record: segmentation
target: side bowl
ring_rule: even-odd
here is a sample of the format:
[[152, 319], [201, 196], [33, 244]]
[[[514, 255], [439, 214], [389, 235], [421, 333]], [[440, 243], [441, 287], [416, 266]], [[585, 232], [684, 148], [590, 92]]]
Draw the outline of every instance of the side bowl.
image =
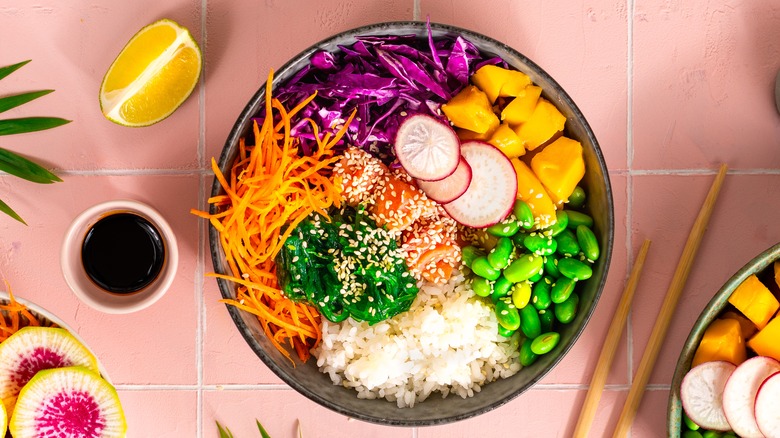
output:
[[[446, 398], [432, 397], [412, 408], [400, 409], [385, 400], [366, 400], [357, 398], [357, 393], [340, 386], [333, 385], [327, 375], [319, 372], [314, 361], [291, 363], [274, 348], [255, 316], [231, 306], [227, 308], [241, 334], [258, 357], [282, 380], [307, 398], [338, 413], [361, 420], [384, 425], [403, 426], [424, 426], [442, 424], [465, 419], [484, 413], [502, 405], [526, 391], [557, 365], [575, 343], [591, 316], [605, 283], [613, 246], [614, 223], [612, 193], [606, 165], [594, 134], [583, 115], [563, 88], [546, 72], [519, 52], [500, 42], [475, 32], [451, 26], [431, 23], [431, 32], [434, 39], [447, 35], [462, 35], [486, 53], [501, 57], [511, 66], [529, 75], [534, 83], [542, 87], [544, 97], [555, 104], [567, 118], [565, 134], [582, 142], [587, 170], [583, 182], [588, 192], [590, 213], [594, 219], [594, 230], [600, 242], [601, 257], [593, 268], [593, 275], [580, 291], [580, 310], [575, 320], [562, 328], [558, 347], [512, 377], [487, 384], [473, 397], [465, 399], [452, 395]], [[428, 38], [425, 22], [392, 22], [371, 25], [347, 31], [324, 40], [303, 51], [275, 72], [273, 89], [284, 83], [308, 63], [312, 54], [321, 50], [335, 51], [341, 46], [353, 44], [357, 36], [376, 35], [415, 35], [419, 38]], [[247, 136], [251, 128], [251, 118], [258, 114], [264, 104], [265, 90], [263, 85], [242, 111], [229, 135], [219, 161], [221, 172], [227, 172], [238, 153], [239, 139]], [[217, 230], [210, 225], [209, 236], [213, 266], [216, 272], [225, 274], [229, 272]], [[223, 298], [236, 299], [235, 283], [219, 279], [218, 283]], [[212, 188], [212, 197], [224, 193], [216, 178]]]

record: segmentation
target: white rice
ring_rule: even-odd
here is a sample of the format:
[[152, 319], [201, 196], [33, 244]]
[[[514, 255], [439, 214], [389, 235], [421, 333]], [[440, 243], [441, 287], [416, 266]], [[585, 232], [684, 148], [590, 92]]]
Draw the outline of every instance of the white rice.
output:
[[392, 319], [370, 326], [365, 322], [359, 323], [350, 318], [336, 325], [323, 319], [323, 338], [320, 346], [312, 351], [320, 371], [327, 373], [335, 384], [356, 390], [358, 398], [367, 399], [383, 398], [397, 403], [398, 407], [412, 407], [435, 392], [440, 392], [443, 398], [452, 392], [464, 398], [473, 396], [486, 383], [513, 375], [520, 370], [517, 347], [519, 334], [507, 339], [497, 335], [497, 321], [492, 308], [475, 296], [461, 274], [456, 272], [447, 284], [439, 285], [427, 282], [423, 283], [417, 298], [409, 311], [401, 314]]

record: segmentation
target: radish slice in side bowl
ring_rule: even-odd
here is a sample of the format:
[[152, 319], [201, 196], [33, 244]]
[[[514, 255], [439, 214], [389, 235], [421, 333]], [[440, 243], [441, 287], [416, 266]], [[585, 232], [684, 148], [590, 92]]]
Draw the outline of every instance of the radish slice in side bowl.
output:
[[769, 357], [757, 356], [746, 361], [737, 367], [726, 383], [723, 394], [723, 408], [727, 419], [733, 431], [743, 438], [760, 438], [764, 437], [756, 421], [754, 407], [758, 390], [767, 377], [780, 371], [780, 362]]
[[683, 408], [691, 420], [698, 425], [707, 429], [722, 431], [731, 430], [723, 409], [723, 391], [728, 379], [736, 368], [733, 364], [723, 361], [705, 362], [690, 370], [682, 382], [680, 392]]
[[755, 402], [755, 415], [758, 426], [766, 438], [780, 438], [780, 372], [772, 375], [764, 381], [758, 391]]
[[409, 175], [420, 180], [431, 181], [436, 181], [444, 179], [454, 173], [460, 161], [460, 142], [454, 130], [447, 124], [430, 116], [419, 114], [408, 116], [399, 126], [394, 145], [394, 150], [400, 163]]
[[461, 157], [459, 164], [454, 173], [447, 177], [439, 181], [432, 181], [416, 180], [418, 186], [430, 199], [443, 204], [451, 202], [460, 197], [468, 188], [472, 180], [472, 170], [468, 163]]

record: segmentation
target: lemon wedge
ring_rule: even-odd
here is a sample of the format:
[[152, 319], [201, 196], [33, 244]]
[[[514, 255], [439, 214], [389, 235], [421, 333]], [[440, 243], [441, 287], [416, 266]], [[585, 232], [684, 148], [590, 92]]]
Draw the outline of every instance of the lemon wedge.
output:
[[101, 84], [99, 96], [101, 109], [106, 118], [120, 125], [134, 127], [147, 126], [163, 120], [175, 111], [193, 91], [199, 80], [202, 64], [201, 50], [188, 29], [169, 19], [162, 19], [143, 28], [132, 37], [119, 54], [106, 73]]

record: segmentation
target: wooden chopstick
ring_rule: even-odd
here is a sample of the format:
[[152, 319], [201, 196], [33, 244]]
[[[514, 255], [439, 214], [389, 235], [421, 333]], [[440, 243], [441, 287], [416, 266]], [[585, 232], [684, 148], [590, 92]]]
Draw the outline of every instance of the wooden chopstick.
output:
[[625, 437], [634, 419], [648, 380], [663, 342], [673, 314], [691, 269], [694, 260], [710, 218], [719, 192], [726, 175], [727, 168], [726, 164], [721, 164], [719, 171], [698, 214], [685, 245], [649, 340], [616, 427], [613, 438], [621, 438]]
[[609, 371], [623, 331], [641, 273], [650, 245], [651, 241], [646, 239], [641, 247], [627, 282], [625, 289], [616, 309], [608, 331], [590, 383], [590, 387], [580, 413], [573, 437], [578, 438], [583, 438], [587, 437], [595, 415]]

